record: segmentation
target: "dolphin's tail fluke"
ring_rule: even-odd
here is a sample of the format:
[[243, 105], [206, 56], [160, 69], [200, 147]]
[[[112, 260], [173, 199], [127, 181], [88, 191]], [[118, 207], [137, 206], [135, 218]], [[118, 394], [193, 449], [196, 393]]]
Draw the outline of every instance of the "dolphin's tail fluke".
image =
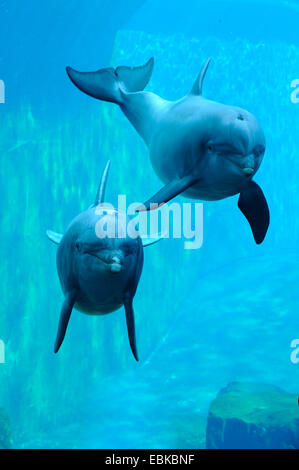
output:
[[104, 170], [102, 176], [99, 187], [98, 188], [97, 194], [95, 199], [94, 206], [96, 206], [104, 202], [105, 196], [105, 192], [106, 188], [107, 180], [110, 164], [110, 160], [109, 159]]
[[128, 93], [142, 91], [146, 86], [151, 77], [154, 63], [154, 59], [152, 57], [145, 65], [137, 67], [130, 67], [122, 66], [115, 68], [117, 69], [109, 68], [101, 69], [95, 72], [79, 72], [69, 67], [66, 68], [67, 74], [76, 87], [88, 95], [100, 100], [121, 104], [123, 100], [123, 94], [127, 92]]
[[77, 292], [75, 291], [67, 292], [62, 308], [59, 322], [57, 335], [54, 348], [54, 353], [58, 352], [63, 341], [65, 336], [68, 324], [72, 311], [74, 304], [75, 304]]

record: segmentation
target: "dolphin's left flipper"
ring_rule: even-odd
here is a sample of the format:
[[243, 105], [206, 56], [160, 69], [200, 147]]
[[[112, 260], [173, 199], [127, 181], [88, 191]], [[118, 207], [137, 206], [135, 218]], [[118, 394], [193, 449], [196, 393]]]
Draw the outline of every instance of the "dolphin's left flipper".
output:
[[124, 305], [126, 316], [127, 327], [128, 331], [129, 341], [131, 348], [133, 354], [137, 362], [138, 361], [139, 361], [136, 344], [135, 323], [134, 318], [133, 301], [132, 297], [127, 297], [124, 301]]
[[[198, 182], [198, 178], [196, 178], [192, 175], [188, 175], [182, 178], [174, 180], [170, 182], [159, 191], [151, 198], [143, 204], [138, 207], [136, 211], [140, 212], [150, 210], [153, 208], [155, 209], [159, 206], [167, 202], [172, 199], [186, 190], [190, 187]], [[157, 207], [151, 207], [151, 204], [155, 204]]]
[[54, 232], [50, 230], [48, 230], [47, 229], [46, 234], [49, 239], [49, 240], [58, 245], [59, 245], [63, 237], [63, 235], [59, 233]]
[[66, 331], [72, 310], [76, 300], [76, 292], [75, 290], [68, 293], [67, 292], [62, 308], [59, 322], [57, 335], [54, 350], [55, 353], [57, 353], [64, 339]]
[[238, 206], [247, 219], [251, 227], [254, 238], [256, 243], [259, 244], [264, 240], [270, 221], [270, 217], [268, 205], [264, 195], [261, 189], [255, 182], [251, 181], [247, 187], [242, 191], [241, 191], [238, 202]]

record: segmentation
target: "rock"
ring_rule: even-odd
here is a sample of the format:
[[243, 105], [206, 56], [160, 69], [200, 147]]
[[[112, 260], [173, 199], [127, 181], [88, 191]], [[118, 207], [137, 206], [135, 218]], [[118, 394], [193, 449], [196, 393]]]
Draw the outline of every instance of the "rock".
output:
[[219, 392], [216, 398], [212, 403], [209, 411], [206, 436], [206, 447], [210, 449], [287, 449], [299, 449], [299, 419], [298, 396], [289, 394], [277, 387], [263, 384], [233, 382]]
[[3, 408], [0, 408], [0, 449], [10, 449], [11, 447], [11, 438], [10, 425], [9, 418], [6, 412]]

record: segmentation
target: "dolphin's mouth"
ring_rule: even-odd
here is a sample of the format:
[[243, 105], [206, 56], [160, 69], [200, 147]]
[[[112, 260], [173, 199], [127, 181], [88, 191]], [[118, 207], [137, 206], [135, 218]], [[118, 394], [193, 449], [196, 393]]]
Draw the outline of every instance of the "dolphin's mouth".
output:
[[250, 176], [254, 173], [255, 169], [255, 160], [253, 155], [249, 155], [245, 157], [240, 156], [239, 155], [240, 159], [233, 158], [229, 156], [226, 155], [225, 158], [226, 158], [245, 175], [248, 177]]
[[117, 273], [123, 270], [123, 263], [121, 259], [117, 256], [111, 257], [113, 258], [108, 258], [104, 256], [102, 256], [97, 253], [88, 252], [86, 253], [98, 259], [113, 273]]
[[265, 147], [263, 145], [257, 144], [249, 154], [245, 155], [238, 151], [234, 152], [235, 151], [224, 152], [224, 157], [228, 160], [242, 172], [242, 174], [248, 177], [252, 176], [258, 167], [261, 159], [265, 151]]

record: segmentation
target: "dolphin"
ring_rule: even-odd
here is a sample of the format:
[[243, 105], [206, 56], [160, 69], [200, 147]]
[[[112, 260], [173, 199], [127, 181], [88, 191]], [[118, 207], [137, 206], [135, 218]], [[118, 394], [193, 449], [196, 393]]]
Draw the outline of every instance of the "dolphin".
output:
[[[149, 238], [142, 239], [137, 230], [131, 233], [128, 227], [131, 219], [123, 212], [115, 210], [111, 205], [104, 204], [105, 189], [110, 162], [108, 161], [102, 176], [95, 200], [93, 205], [73, 219], [64, 235], [48, 230], [47, 235], [52, 242], [58, 245], [57, 256], [57, 269], [60, 282], [65, 298], [62, 306], [54, 352], [57, 353], [64, 339], [67, 327], [73, 308], [88, 315], [102, 315], [110, 313], [124, 305], [130, 346], [136, 360], [138, 361], [138, 356], [136, 344], [133, 302], [143, 267], [143, 247], [153, 244], [161, 239], [159, 235]], [[107, 230], [107, 226], [115, 228], [114, 234]]]
[[227, 197], [239, 194], [238, 206], [249, 222], [256, 243], [260, 244], [264, 240], [270, 221], [270, 216], [267, 202], [261, 189], [252, 179], [260, 166], [265, 152], [265, 136], [256, 118], [246, 110], [234, 106], [230, 106], [206, 99], [202, 95], [203, 82], [211, 59], [207, 60], [188, 94], [178, 101], [168, 101], [153, 93], [143, 91], [152, 74], [154, 61], [152, 57], [145, 65], [138, 67], [128, 67], [106, 68], [93, 72], [79, 72], [70, 67], [66, 68], [69, 78], [83, 92], [97, 99], [118, 104], [123, 112], [143, 139], [149, 149], [151, 162], [156, 174], [166, 185], [144, 203], [138, 210], [149, 210], [169, 201], [179, 194], [188, 197], [205, 201], [220, 200]]

